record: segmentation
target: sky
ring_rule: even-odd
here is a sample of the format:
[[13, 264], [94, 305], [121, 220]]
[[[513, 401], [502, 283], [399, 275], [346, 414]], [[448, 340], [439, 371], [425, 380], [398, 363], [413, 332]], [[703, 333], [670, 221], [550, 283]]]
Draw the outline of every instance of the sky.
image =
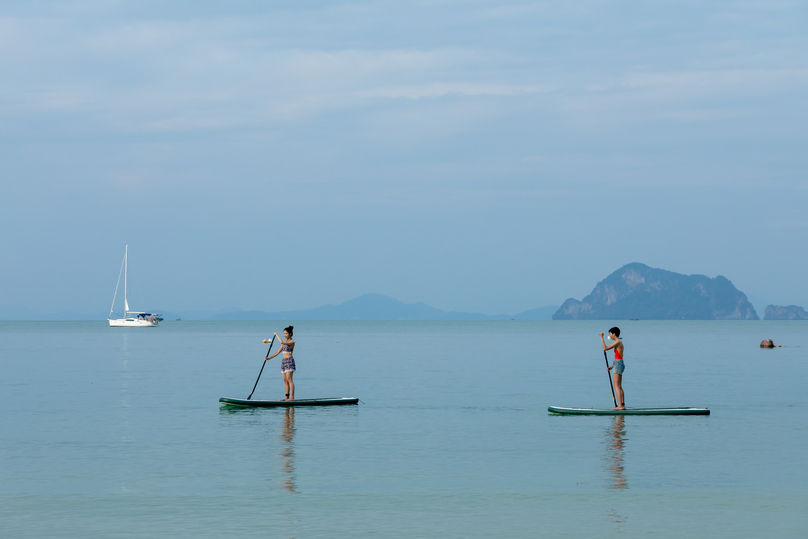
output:
[[805, 269], [808, 265], [808, 4], [800, 1], [463, 1], [394, 2], [260, 1], [7, 1], [0, 2], [0, 301], [38, 311], [106, 312], [111, 303], [125, 247], [129, 245], [130, 307], [140, 310], [293, 310], [340, 303], [371, 291], [447, 310], [510, 314], [587, 295], [599, 280], [631, 261], [685, 274], [724, 275], [751, 298], [759, 312], [769, 303], [808, 305]]

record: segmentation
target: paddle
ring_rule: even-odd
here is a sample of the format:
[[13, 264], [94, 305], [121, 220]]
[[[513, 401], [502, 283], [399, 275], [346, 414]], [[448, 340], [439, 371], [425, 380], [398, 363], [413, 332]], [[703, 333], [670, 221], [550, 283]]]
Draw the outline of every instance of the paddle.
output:
[[[254, 392], [256, 388], [264, 367], [267, 361], [265, 360], [263, 363], [257, 379], [253, 389], [249, 396], [248, 395], [247, 400], [250, 400], [252, 395]], [[265, 357], [268, 357], [272, 347], [274, 343], [275, 337], [273, 336], [267, 353]]]
[[613, 397], [613, 400], [615, 404], [615, 408], [617, 408], [618, 407], [614, 390], [611, 373], [608, 369], [608, 360], [607, 355], [605, 349], [603, 352], [607, 367], [607, 374], [609, 378], [610, 385]]

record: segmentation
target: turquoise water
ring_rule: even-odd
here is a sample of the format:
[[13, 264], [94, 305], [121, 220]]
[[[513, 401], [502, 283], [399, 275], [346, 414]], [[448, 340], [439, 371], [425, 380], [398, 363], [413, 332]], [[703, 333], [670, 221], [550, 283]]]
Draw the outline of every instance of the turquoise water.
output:
[[[805, 537], [808, 533], [808, 322], [620, 322], [626, 348], [625, 386], [628, 406], [707, 406], [713, 411], [708, 417], [560, 417], [547, 414], [547, 405], [611, 407], [611, 395], [597, 333], [613, 325], [607, 322], [296, 322], [297, 398], [359, 396], [363, 405], [319, 408], [236, 410], [219, 407], [218, 397], [246, 397], [252, 389], [267, 347], [260, 342], [288, 323], [182, 321], [144, 329], [107, 328], [104, 322], [0, 322], [0, 534], [4, 537], [438, 537]], [[278, 359], [267, 364], [253, 399], [274, 399], [283, 396]], [[757, 344], [768, 337], [784, 347], [762, 351]]]

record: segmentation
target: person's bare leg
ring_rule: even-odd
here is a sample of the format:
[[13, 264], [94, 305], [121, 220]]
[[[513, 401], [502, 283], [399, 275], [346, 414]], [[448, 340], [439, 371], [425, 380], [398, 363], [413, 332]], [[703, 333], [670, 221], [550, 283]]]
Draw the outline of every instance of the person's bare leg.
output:
[[289, 396], [286, 400], [295, 400], [295, 386], [293, 381], [293, 377], [294, 371], [289, 371], [283, 374], [286, 382], [287, 391]]
[[282, 378], [284, 382], [284, 384], [285, 398], [279, 400], [283, 401], [289, 400], [289, 383], [287, 377], [287, 373], [282, 373]]
[[622, 386], [622, 375], [615, 373], [613, 375], [615, 390], [617, 401], [617, 410], [625, 410], [625, 399], [624, 392]]

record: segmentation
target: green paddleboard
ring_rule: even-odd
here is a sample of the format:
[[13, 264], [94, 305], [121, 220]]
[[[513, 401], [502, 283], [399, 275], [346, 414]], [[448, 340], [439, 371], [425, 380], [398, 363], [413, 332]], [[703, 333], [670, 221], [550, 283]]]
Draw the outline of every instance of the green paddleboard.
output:
[[629, 408], [625, 410], [598, 409], [590, 408], [574, 408], [549, 406], [548, 411], [555, 414], [566, 415], [607, 415], [611, 416], [618, 415], [710, 415], [709, 408], [694, 408], [686, 407], [664, 408]]
[[306, 399], [289, 401], [271, 400], [253, 400], [229, 398], [220, 398], [218, 401], [224, 405], [233, 406], [264, 407], [281, 407], [304, 406], [348, 405], [351, 404], [358, 404], [359, 399], [354, 397], [342, 397], [340, 398], [332, 398]]

